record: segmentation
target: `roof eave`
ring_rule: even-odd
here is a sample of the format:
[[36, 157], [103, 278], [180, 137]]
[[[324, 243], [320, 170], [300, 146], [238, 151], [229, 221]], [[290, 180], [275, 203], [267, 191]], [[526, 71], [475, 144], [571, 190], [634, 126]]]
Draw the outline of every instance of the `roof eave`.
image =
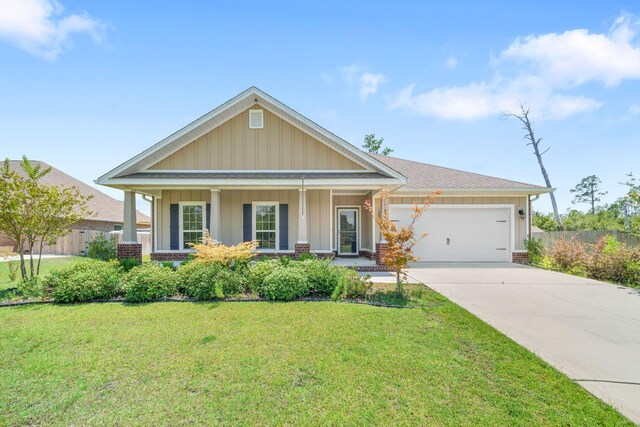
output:
[[405, 187], [393, 191], [392, 195], [422, 195], [431, 193], [435, 191], [441, 191], [443, 195], [470, 196], [493, 195], [539, 195], [554, 192], [556, 188], [540, 187], [502, 187], [480, 188], [403, 188]]

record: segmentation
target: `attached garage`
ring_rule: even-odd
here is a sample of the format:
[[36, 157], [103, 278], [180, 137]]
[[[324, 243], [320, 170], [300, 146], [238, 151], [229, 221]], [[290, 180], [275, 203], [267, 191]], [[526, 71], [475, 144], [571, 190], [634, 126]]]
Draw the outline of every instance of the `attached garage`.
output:
[[[514, 232], [513, 227], [514, 205], [431, 205], [416, 223], [416, 235], [427, 232], [428, 236], [423, 239], [414, 247], [414, 251], [421, 261], [504, 261], [511, 262], [514, 243]], [[408, 225], [411, 221], [412, 205], [391, 204], [389, 208], [391, 217], [399, 225]]]

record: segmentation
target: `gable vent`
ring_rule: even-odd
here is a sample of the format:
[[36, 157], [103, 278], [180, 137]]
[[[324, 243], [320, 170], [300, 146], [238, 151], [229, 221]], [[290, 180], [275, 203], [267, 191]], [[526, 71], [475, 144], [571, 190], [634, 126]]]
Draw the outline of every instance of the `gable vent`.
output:
[[263, 110], [249, 110], [249, 128], [252, 129], [262, 129], [264, 126], [263, 114]]

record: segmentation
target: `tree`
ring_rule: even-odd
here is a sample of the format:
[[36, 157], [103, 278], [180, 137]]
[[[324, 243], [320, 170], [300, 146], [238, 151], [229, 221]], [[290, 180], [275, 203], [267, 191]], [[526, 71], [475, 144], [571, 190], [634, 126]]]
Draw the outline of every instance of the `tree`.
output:
[[[42, 169], [40, 164], [33, 166], [25, 155], [20, 165], [22, 172], [10, 168], [9, 159], [5, 160], [0, 179], [0, 230], [16, 242], [20, 258], [20, 272], [23, 280], [32, 279], [39, 274], [42, 248], [46, 244], [53, 244], [56, 240], [69, 232], [71, 224], [93, 215], [86, 206], [92, 196], [82, 196], [76, 187], [66, 187], [48, 186], [39, 181], [50, 172], [51, 168]], [[24, 255], [25, 251], [29, 251], [29, 273], [27, 270]], [[38, 251], [37, 265], [34, 265], [34, 248]]]
[[[413, 254], [413, 247], [422, 239], [428, 235], [424, 233], [417, 237], [415, 235], [415, 224], [433, 202], [441, 193], [439, 190], [428, 195], [421, 203], [414, 203], [412, 207], [411, 222], [407, 225], [402, 225], [399, 230], [396, 223], [391, 220], [389, 211], [383, 208], [381, 216], [374, 211], [371, 200], [366, 200], [364, 205], [374, 218], [379, 227], [383, 238], [387, 243], [387, 247], [383, 254], [381, 261], [386, 266], [390, 268], [395, 272], [398, 291], [402, 291], [402, 270], [407, 267], [409, 262], [416, 261], [419, 259]], [[389, 194], [387, 190], [383, 190], [380, 194], [380, 199], [383, 201], [388, 198]]]
[[381, 154], [387, 157], [393, 150], [388, 147], [385, 147], [380, 151], [384, 138], [376, 139], [374, 134], [365, 135], [364, 140], [363, 148], [367, 149], [367, 152], [377, 154]]
[[636, 178], [634, 176], [632, 172], [626, 174], [627, 176], [627, 182], [619, 183], [628, 187], [628, 191], [624, 198], [627, 203], [636, 207], [640, 207], [640, 181]]
[[[552, 188], [549, 176], [544, 166], [542, 156], [550, 149], [548, 148], [542, 152], [540, 150], [540, 143], [542, 139], [535, 137], [532, 125], [529, 117], [530, 109], [521, 104], [521, 110], [520, 114], [505, 112], [504, 116], [508, 118], [511, 117], [518, 119], [523, 125], [522, 129], [525, 130], [525, 134], [524, 138], [529, 141], [526, 145], [530, 145], [534, 148], [534, 153], [537, 159], [539, 166], [547, 187]], [[563, 229], [562, 219], [559, 214], [557, 204], [554, 193], [550, 192], [550, 196], [554, 213], [560, 229]]]
[[575, 193], [572, 203], [589, 203], [591, 206], [591, 213], [595, 215], [595, 203], [601, 201], [601, 197], [608, 193], [600, 191], [601, 180], [595, 175], [591, 175], [582, 179], [580, 183], [570, 190], [571, 193]]

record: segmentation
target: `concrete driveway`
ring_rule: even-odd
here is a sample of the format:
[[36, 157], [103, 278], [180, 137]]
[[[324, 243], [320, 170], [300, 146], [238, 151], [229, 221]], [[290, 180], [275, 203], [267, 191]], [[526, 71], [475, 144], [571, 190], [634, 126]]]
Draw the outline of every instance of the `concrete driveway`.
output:
[[509, 263], [417, 263], [408, 270], [410, 275], [455, 302], [530, 350], [577, 382], [594, 395], [609, 403], [635, 422], [640, 424], [640, 290], [618, 286], [572, 276]]

